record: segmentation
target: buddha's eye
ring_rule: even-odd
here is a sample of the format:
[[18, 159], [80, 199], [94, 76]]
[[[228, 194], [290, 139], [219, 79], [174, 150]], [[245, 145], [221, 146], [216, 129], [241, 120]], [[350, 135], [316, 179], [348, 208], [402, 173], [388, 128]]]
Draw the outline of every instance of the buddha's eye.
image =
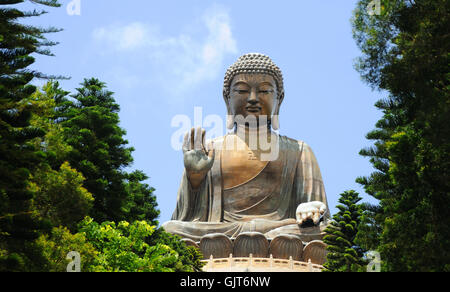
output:
[[259, 93], [266, 94], [272, 93], [274, 91], [270, 90], [259, 90]]
[[240, 94], [246, 94], [250, 92], [246, 89], [235, 89], [234, 91]]

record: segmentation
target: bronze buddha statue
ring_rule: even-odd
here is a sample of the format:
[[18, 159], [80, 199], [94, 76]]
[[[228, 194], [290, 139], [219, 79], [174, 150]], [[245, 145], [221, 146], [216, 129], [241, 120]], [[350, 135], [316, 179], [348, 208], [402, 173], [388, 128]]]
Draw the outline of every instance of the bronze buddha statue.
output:
[[258, 53], [250, 53], [242, 56], [227, 70], [224, 82], [223, 96], [227, 107], [227, 128], [235, 131], [222, 137], [205, 142], [205, 130], [199, 128], [191, 130], [184, 138], [183, 148], [185, 169], [179, 189], [176, 208], [170, 221], [163, 224], [164, 230], [198, 242], [204, 235], [222, 233], [232, 239], [244, 232], [258, 232], [264, 234], [269, 240], [281, 234], [296, 235], [304, 242], [322, 238], [323, 231], [330, 216], [323, 182], [317, 161], [310, 147], [305, 143], [278, 134], [279, 124], [278, 114], [284, 97], [284, 90], [282, 73], [269, 57]]

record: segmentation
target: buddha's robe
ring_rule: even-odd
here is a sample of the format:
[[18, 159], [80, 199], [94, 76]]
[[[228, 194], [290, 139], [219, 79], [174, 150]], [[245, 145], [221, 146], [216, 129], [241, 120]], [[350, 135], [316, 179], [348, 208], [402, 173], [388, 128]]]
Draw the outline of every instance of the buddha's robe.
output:
[[306, 143], [288, 138], [284, 136], [277, 136], [279, 148], [278, 158], [267, 163], [265, 167], [254, 177], [236, 186], [227, 189], [223, 188], [222, 172], [223, 146], [224, 137], [214, 140], [214, 148], [222, 150], [216, 151], [214, 163], [198, 190], [193, 190], [185, 171], [184, 172], [178, 194], [177, 205], [172, 217], [172, 221], [166, 222], [162, 227], [169, 232], [198, 242], [203, 235], [214, 233], [221, 233], [233, 238], [242, 232], [255, 231], [265, 234], [269, 239], [281, 234], [297, 234], [303, 237], [304, 241], [315, 240], [323, 228], [319, 227], [309, 228], [301, 228], [296, 223], [296, 210], [299, 204], [314, 201], [320, 201], [327, 205], [327, 211], [324, 216], [325, 222], [329, 217], [327, 201], [323, 182], [317, 161], [311, 149]]

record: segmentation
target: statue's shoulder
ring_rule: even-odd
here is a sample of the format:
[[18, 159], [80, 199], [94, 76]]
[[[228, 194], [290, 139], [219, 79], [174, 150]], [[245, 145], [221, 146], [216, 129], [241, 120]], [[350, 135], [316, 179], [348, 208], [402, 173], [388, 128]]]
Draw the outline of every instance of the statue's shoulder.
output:
[[289, 148], [292, 149], [292, 147], [293, 147], [297, 148], [302, 155], [310, 156], [314, 156], [314, 153], [311, 147], [305, 142], [301, 140], [298, 140], [294, 139], [284, 136], [280, 136], [281, 139], [287, 147], [285, 148]]
[[309, 147], [305, 142], [301, 140], [297, 140], [286, 136], [281, 136], [280, 134], [280, 137], [281, 141], [289, 145], [295, 146], [300, 148], [298, 149], [302, 150], [305, 146], [308, 147]]

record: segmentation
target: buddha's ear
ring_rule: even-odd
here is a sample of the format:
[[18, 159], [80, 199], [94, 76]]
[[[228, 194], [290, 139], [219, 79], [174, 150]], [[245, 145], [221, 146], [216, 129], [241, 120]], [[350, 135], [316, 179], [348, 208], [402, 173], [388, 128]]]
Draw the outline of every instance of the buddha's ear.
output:
[[283, 94], [277, 99], [277, 103], [273, 111], [271, 119], [271, 125], [274, 131], [275, 130], [279, 130], [280, 126], [279, 121], [279, 112], [281, 104], [283, 100], [284, 94]]
[[279, 130], [280, 125], [279, 124], [279, 117], [278, 113], [274, 113], [272, 116], [271, 121], [271, 125], [274, 131]]
[[230, 130], [234, 128], [234, 123], [235, 123], [234, 119], [234, 115], [232, 114], [230, 105], [229, 104], [229, 98], [226, 99], [227, 114], [226, 127]]

